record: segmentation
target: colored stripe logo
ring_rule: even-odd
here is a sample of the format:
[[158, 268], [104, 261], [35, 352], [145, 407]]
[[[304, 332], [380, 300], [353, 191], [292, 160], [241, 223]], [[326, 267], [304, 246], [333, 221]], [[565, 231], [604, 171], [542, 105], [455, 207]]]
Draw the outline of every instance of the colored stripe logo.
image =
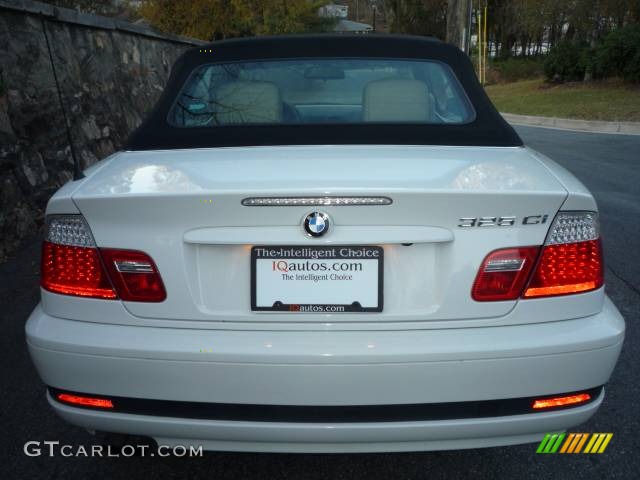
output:
[[536, 453], [554, 454], [555, 453], [574, 453], [599, 454], [604, 452], [613, 436], [613, 433], [575, 433], [563, 434], [546, 434], [542, 441], [538, 447]]

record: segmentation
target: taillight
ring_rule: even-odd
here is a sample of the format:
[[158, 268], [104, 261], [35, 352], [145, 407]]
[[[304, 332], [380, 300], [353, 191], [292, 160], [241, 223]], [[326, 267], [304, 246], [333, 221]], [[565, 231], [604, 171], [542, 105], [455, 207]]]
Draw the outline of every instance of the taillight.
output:
[[41, 286], [46, 290], [60, 294], [105, 299], [121, 299], [131, 301], [158, 302], [165, 300], [166, 295], [162, 281], [155, 265], [149, 256], [141, 252], [128, 250], [98, 249], [88, 226], [81, 215], [57, 215], [47, 218], [47, 234], [43, 243], [41, 265]]
[[599, 232], [597, 212], [560, 212], [555, 218], [543, 247], [528, 247], [508, 248], [494, 251], [485, 258], [476, 277], [472, 290], [472, 298], [477, 301], [490, 301], [513, 300], [519, 297], [530, 298], [586, 292], [600, 288], [604, 282], [603, 256]]
[[472, 298], [477, 301], [490, 301], [513, 300], [520, 296], [538, 255], [539, 247], [522, 247], [497, 250], [487, 255], [482, 264], [475, 280], [472, 291]]
[[121, 299], [128, 301], [161, 302], [166, 298], [165, 290], [159, 273], [153, 261], [147, 254], [137, 251], [101, 248], [100, 251], [104, 259], [109, 275], [115, 286]]
[[591, 291], [600, 288], [604, 283], [604, 272], [603, 257], [597, 216], [596, 212], [560, 212], [552, 225], [544, 247], [531, 279], [523, 295], [526, 298], [561, 295]]
[[117, 295], [104, 268], [92, 235], [82, 216], [77, 215], [61, 216], [48, 217], [47, 226], [47, 235], [43, 243], [41, 263], [41, 286], [50, 292], [69, 295], [108, 299], [116, 299]]

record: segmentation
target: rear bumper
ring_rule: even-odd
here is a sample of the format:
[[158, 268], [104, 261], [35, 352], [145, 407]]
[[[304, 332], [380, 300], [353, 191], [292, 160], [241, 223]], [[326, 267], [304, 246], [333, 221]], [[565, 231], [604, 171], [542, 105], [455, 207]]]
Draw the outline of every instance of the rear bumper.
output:
[[[438, 330], [381, 332], [371, 331], [312, 332], [224, 331], [121, 326], [64, 320], [46, 315], [38, 306], [26, 325], [28, 346], [39, 373], [46, 384], [64, 390], [110, 396], [192, 402], [267, 405], [330, 406], [422, 404], [489, 400], [548, 395], [587, 389], [606, 384], [619, 355], [624, 335], [624, 321], [608, 298], [601, 313], [586, 318], [529, 325]], [[602, 403], [602, 394], [594, 403], [561, 411], [492, 417], [426, 421], [340, 423], [260, 422], [178, 418], [85, 410], [51, 402], [57, 412], [69, 422], [88, 428], [152, 436], [166, 444], [192, 443], [219, 450], [300, 451], [387, 451], [465, 448], [537, 441], [545, 432], [562, 430], [586, 421]]]
[[186, 419], [100, 412], [71, 407], [58, 403], [48, 395], [48, 400], [57, 413], [65, 420], [75, 425], [98, 430], [128, 433], [153, 437], [159, 444], [171, 446], [178, 445], [202, 446], [205, 450], [235, 451], [334, 453], [449, 450], [540, 442], [546, 432], [557, 432], [585, 422], [594, 414], [603, 401], [604, 391], [596, 401], [584, 406], [561, 411], [523, 415], [475, 419], [399, 422], [347, 423], [328, 424], [225, 421]]

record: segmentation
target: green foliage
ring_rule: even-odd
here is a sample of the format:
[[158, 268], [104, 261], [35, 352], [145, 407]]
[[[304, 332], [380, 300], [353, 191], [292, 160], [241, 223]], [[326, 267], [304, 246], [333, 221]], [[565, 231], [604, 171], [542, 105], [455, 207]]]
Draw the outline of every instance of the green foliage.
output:
[[447, 0], [385, 0], [385, 5], [388, 9], [392, 20], [391, 21], [390, 29], [392, 33], [397, 33], [434, 36], [443, 40], [446, 35], [446, 26]]
[[550, 80], [561, 81], [575, 81], [583, 79], [587, 70], [592, 71], [594, 78], [602, 78], [619, 77], [631, 82], [640, 83], [640, 25], [632, 25], [611, 31], [592, 49], [584, 44], [564, 40], [558, 43], [549, 53], [544, 65], [546, 78]]
[[563, 40], [551, 49], [544, 62], [544, 73], [548, 80], [555, 81], [581, 81], [583, 79], [591, 58], [589, 46], [567, 40]]
[[490, 63], [488, 77], [490, 83], [513, 82], [521, 80], [541, 77], [544, 72], [544, 57], [535, 57], [517, 58], [513, 57], [505, 60], [496, 60]]
[[623, 78], [628, 81], [640, 83], [640, 25], [633, 25], [612, 31], [603, 39], [602, 43], [597, 46], [595, 51], [593, 67], [595, 76], [603, 78], [616, 76]]
[[486, 90], [494, 105], [502, 112], [518, 114], [565, 118], [573, 118], [589, 120], [622, 121], [640, 121], [640, 88], [626, 84], [619, 80], [609, 80], [589, 82], [575, 82], [560, 84], [550, 84], [540, 79], [486, 86]]
[[208, 40], [245, 36], [327, 31], [333, 28], [333, 19], [320, 18], [317, 13], [319, 8], [328, 3], [328, 0], [185, 0], [178, 2], [171, 0], [142, 0], [139, 13], [155, 27], [162, 31]]

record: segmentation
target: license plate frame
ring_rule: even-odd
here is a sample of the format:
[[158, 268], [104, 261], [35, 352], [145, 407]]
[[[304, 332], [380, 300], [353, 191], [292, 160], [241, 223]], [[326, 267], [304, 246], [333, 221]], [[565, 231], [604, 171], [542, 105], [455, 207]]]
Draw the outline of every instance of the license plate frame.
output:
[[[251, 248], [250, 262], [251, 268], [251, 310], [257, 312], [325, 313], [378, 313], [383, 311], [384, 269], [384, 250], [381, 246], [363, 245], [356, 245], [336, 246], [332, 245], [314, 246], [287, 245], [287, 246], [258, 245]], [[284, 262], [288, 261], [319, 263], [323, 261], [350, 264], [369, 262], [377, 262], [376, 268], [369, 263], [366, 267], [368, 271], [367, 277], [374, 275], [377, 283], [375, 290], [377, 301], [377, 305], [368, 304], [363, 306], [357, 299], [352, 303], [316, 303], [274, 302], [271, 306], [263, 304], [258, 306], [258, 260], [277, 262]], [[361, 252], [372, 256], [357, 257], [344, 256], [343, 252]], [[352, 272], [336, 272], [329, 270], [328, 275], [333, 273], [347, 275]], [[316, 254], [312, 252], [323, 252], [321, 258], [311, 258]], [[322, 282], [336, 282], [348, 280], [327, 280]], [[322, 288], [331, 288], [325, 283]], [[371, 278], [367, 278], [363, 281], [371, 282]], [[311, 281], [310, 280], [296, 280], [291, 281]]]

